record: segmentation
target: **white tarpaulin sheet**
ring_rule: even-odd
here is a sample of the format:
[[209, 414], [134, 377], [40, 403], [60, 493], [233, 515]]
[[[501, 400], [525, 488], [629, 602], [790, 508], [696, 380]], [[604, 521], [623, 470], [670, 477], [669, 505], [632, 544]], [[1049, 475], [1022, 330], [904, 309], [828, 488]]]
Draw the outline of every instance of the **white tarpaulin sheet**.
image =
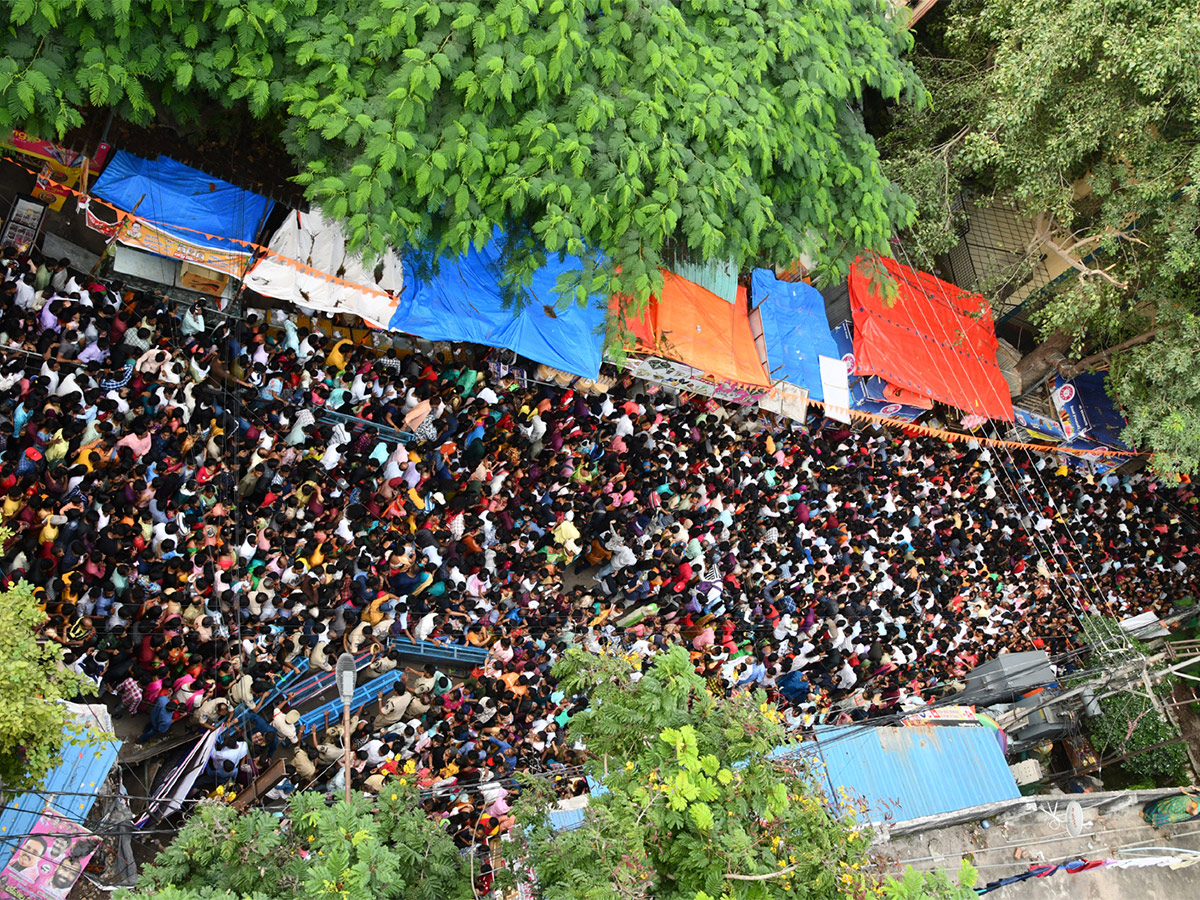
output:
[[244, 285], [260, 294], [293, 303], [312, 311], [352, 314], [379, 328], [387, 328], [403, 285], [402, 266], [399, 256], [390, 252], [376, 262], [371, 270], [365, 269], [360, 255], [347, 254], [345, 238], [339, 225], [325, 220], [317, 212], [303, 213], [292, 211], [269, 242], [269, 253], [257, 263], [246, 276]]

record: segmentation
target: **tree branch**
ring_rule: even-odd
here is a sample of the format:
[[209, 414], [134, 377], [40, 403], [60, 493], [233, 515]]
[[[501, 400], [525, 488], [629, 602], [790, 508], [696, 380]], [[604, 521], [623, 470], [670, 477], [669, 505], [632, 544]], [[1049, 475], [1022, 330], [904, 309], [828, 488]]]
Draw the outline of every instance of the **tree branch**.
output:
[[794, 864], [774, 872], [758, 875], [745, 875], [733, 873], [726, 873], [723, 877], [730, 880], [745, 881], [763, 881], [783, 876], [789, 874], [798, 868], [798, 864]]
[[[1112, 276], [1107, 269], [1090, 267], [1070, 254], [1069, 249], [1063, 249], [1053, 240], [1048, 235], [1041, 245], [1049, 250], [1078, 272], [1081, 280], [1096, 277], [1102, 278], [1121, 290], [1127, 289], [1130, 284], [1126, 281], [1119, 281]], [[1079, 246], [1084, 242], [1080, 242], [1072, 245], [1073, 248]]]
[[1066, 378], [1072, 378], [1087, 371], [1099, 363], [1108, 361], [1114, 354], [1148, 342], [1154, 339], [1161, 329], [1156, 327], [1152, 329], [1074, 363], [1060, 362], [1056, 367], [1060, 375]]
[[1066, 242], [1053, 238], [1056, 223], [1051, 213], [1041, 212], [1035, 218], [1033, 234], [1027, 246], [1027, 255], [1031, 255], [1041, 248], [1048, 250], [1078, 272], [1081, 281], [1091, 278], [1098, 277], [1123, 290], [1129, 287], [1128, 281], [1119, 281], [1110, 274], [1111, 265], [1108, 269], [1087, 266], [1079, 257], [1080, 250], [1110, 237], [1146, 246], [1145, 242], [1135, 237], [1129, 231], [1108, 228], [1099, 233], [1082, 238], [1076, 233], [1067, 231]]

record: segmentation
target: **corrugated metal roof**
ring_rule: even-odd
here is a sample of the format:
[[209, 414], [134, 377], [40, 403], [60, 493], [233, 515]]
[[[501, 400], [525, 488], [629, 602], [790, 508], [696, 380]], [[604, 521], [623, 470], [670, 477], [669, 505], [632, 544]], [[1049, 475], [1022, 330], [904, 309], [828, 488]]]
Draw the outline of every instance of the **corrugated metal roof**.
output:
[[816, 728], [816, 740], [775, 751], [773, 757], [800, 756], [812, 760], [814, 782], [838, 812], [852, 811], [865, 801], [868, 808], [864, 817], [870, 821], [904, 821], [1018, 797], [1019, 792], [993, 729], [982, 726], [942, 726], [894, 727], [830, 726]]
[[28, 834], [45, 810], [82, 824], [90, 811], [105, 780], [116, 761], [121, 742], [93, 740], [94, 731], [86, 729], [63, 746], [61, 763], [49, 773], [41, 790], [21, 795], [0, 812], [0, 868], [6, 865], [20, 841], [13, 836]]

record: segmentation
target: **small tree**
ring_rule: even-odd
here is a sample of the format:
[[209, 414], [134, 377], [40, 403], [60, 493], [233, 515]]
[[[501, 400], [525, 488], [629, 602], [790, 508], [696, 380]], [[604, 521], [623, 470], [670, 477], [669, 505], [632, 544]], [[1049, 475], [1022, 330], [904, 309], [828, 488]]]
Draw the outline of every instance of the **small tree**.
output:
[[960, 864], [957, 881], [952, 881], [942, 870], [934, 870], [920, 872], [908, 866], [900, 879], [888, 877], [884, 888], [884, 896], [892, 900], [974, 900], [978, 894], [972, 889], [978, 878], [977, 870], [964, 858]]
[[469, 871], [446, 832], [430, 821], [418, 805], [416, 790], [393, 779], [374, 801], [359, 795], [348, 804], [340, 801], [330, 808], [320, 793], [297, 793], [283, 821], [263, 810], [240, 812], [220, 803], [202, 805], [174, 841], [143, 873], [137, 887], [125, 896], [176, 900], [225, 895], [263, 900], [328, 897], [340, 900], [468, 900], [473, 897]]
[[581, 827], [555, 834], [546, 816], [554, 792], [541, 779], [530, 779], [521, 819], [530, 828], [526, 841], [514, 849], [532, 863], [544, 900], [600, 900], [758, 898], [861, 896], [880, 886], [867, 861], [868, 832], [850, 819], [835, 819], [798, 769], [772, 760], [767, 754], [788, 739], [775, 710], [762, 695], [745, 693], [728, 700], [713, 698], [682, 648], [673, 648], [639, 674], [636, 661], [572, 651], [555, 668], [565, 692], [589, 694], [591, 706], [570, 722], [570, 738], [584, 741], [592, 755], [591, 772], [608, 791], [592, 797]]
[[[1155, 745], [1180, 737], [1180, 733], [1151, 702], [1145, 695], [1129, 691], [1100, 701], [1102, 714], [1088, 723], [1089, 735], [1096, 750], [1101, 756], [1132, 754], [1119, 763], [1120, 768], [1136, 779], [1158, 785], [1176, 785], [1186, 782], [1187, 752], [1182, 740], [1162, 746]], [[1163, 698], [1170, 697], [1170, 686], [1165, 683], [1155, 691]]]
[[[37, 634], [36, 628], [45, 620], [45, 614], [36, 602], [31, 585], [22, 581], [0, 595], [0, 790], [7, 794], [38, 787], [59, 759], [63, 745], [73, 732], [69, 717], [61, 702], [93, 689], [90, 682], [62, 665], [62, 646]], [[0, 528], [0, 543], [6, 536]]]

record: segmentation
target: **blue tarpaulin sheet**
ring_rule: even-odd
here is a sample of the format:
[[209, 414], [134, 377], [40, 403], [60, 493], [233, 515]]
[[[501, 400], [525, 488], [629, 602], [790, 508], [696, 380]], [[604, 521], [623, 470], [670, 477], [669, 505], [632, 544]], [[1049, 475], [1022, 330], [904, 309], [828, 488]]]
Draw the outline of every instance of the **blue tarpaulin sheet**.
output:
[[28, 834], [44, 812], [82, 824], [90, 811], [105, 780], [116, 761], [121, 744], [114, 741], [97, 741], [89, 728], [79, 735], [74, 736], [63, 746], [59, 763], [47, 776], [41, 790], [20, 795], [0, 812], [0, 868], [4, 867], [21, 841], [16, 836]]
[[272, 205], [272, 201], [166, 157], [148, 160], [118, 150], [93, 187], [92, 194], [129, 213], [137, 206], [137, 216], [181, 239], [197, 245], [231, 252], [250, 253], [250, 248], [236, 241], [253, 242]]
[[582, 266], [574, 257], [551, 258], [534, 276], [528, 291], [533, 300], [521, 311], [504, 307], [499, 279], [500, 265], [495, 240], [481, 250], [473, 250], [456, 261], [442, 260], [438, 275], [426, 282], [406, 275], [404, 288], [388, 328], [435, 341], [462, 341], [509, 349], [533, 360], [582, 377], [598, 378], [601, 362], [607, 298], [592, 297], [586, 309], [574, 303], [560, 309], [554, 289], [559, 274]]
[[779, 281], [771, 270], [755, 269], [751, 280], [752, 302], [761, 314], [764, 339], [767, 353], [767, 369], [772, 380], [783, 380], [797, 387], [806, 388], [813, 400], [824, 401], [818, 356], [838, 358], [840, 354], [830, 331], [822, 295], [807, 283]]

